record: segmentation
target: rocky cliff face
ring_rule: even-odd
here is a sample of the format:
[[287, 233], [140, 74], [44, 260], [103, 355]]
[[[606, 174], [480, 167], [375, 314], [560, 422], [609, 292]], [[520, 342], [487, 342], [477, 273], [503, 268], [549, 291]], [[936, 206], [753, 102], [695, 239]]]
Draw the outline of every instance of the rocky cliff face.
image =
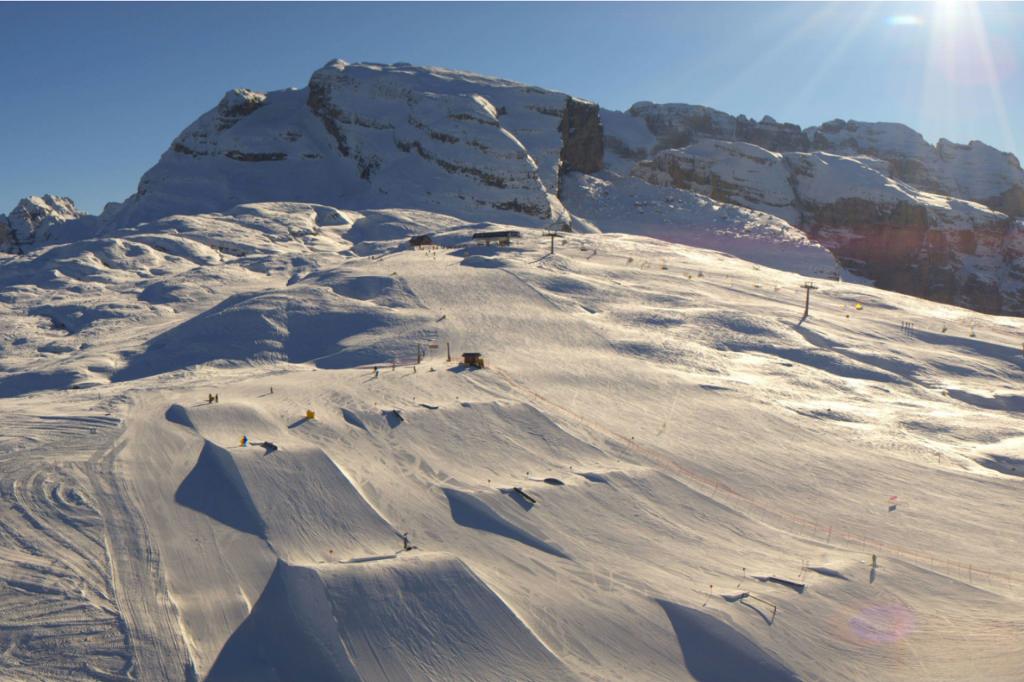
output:
[[813, 148], [843, 154], [868, 155], [888, 162], [890, 176], [927, 191], [976, 201], [1015, 217], [1024, 215], [1024, 171], [1016, 157], [978, 141], [963, 145], [941, 139], [933, 147], [919, 133], [901, 124], [835, 120], [816, 127], [808, 128], [805, 132], [811, 139]]
[[559, 128], [562, 138], [560, 161], [559, 196], [561, 196], [561, 176], [570, 172], [593, 173], [602, 170], [604, 153], [604, 132], [599, 113], [599, 107], [593, 103], [569, 97], [566, 103]]
[[770, 151], [782, 152], [819, 150], [846, 156], [869, 156], [886, 163], [886, 174], [925, 191], [975, 201], [1014, 217], [1024, 216], [1024, 172], [1017, 157], [976, 140], [964, 145], [942, 139], [932, 146], [917, 132], [905, 125], [894, 123], [869, 123], [839, 119], [804, 129], [794, 124], [777, 122], [767, 115], [758, 122], [743, 116], [735, 116], [703, 106], [638, 102], [630, 108], [629, 115], [644, 121], [656, 140], [652, 153], [666, 149], [685, 147], [703, 140], [714, 140], [748, 142]]
[[83, 217], [70, 198], [47, 194], [42, 196], [31, 196], [21, 200], [8, 216], [0, 215], [0, 250], [21, 253], [27, 249], [50, 240], [53, 236], [54, 229], [66, 223]]
[[796, 226], [801, 225], [800, 213], [789, 177], [790, 172], [781, 153], [772, 152], [752, 144], [714, 140], [705, 140], [681, 149], [665, 150], [636, 165], [632, 174], [654, 184], [668, 185], [697, 192], [718, 200], [770, 213]]
[[335, 60], [314, 73], [305, 89], [262, 93], [236, 89], [180, 134], [156, 166], [146, 173], [135, 196], [105, 212], [104, 219], [114, 224], [130, 224], [174, 213], [222, 210], [244, 202], [274, 200], [304, 201], [351, 208], [400, 207], [437, 210], [471, 219], [533, 220], [540, 224], [569, 221], [557, 197], [560, 176], [569, 170], [593, 171], [601, 167], [603, 136], [596, 105], [555, 92], [468, 73], [407, 65], [350, 64]]
[[1024, 301], [1017, 293], [1024, 280], [1007, 270], [1007, 264], [1020, 260], [1023, 254], [1014, 247], [1020, 227], [1011, 218], [977, 203], [921, 191], [885, 176], [880, 168], [870, 166], [859, 159], [816, 153], [783, 155], [789, 168], [804, 229], [839, 257], [851, 269], [873, 279], [881, 287], [992, 313], [1024, 314]]
[[882, 287], [993, 313], [1023, 314], [1024, 254], [1020, 248], [1022, 227], [1006, 215], [974, 202], [926, 192], [887, 176], [887, 163], [871, 157], [849, 157], [821, 152], [772, 152], [747, 143], [708, 140], [680, 149], [663, 151], [636, 166], [633, 174], [651, 183], [692, 190], [731, 203], [767, 212], [799, 226], [838, 257], [848, 269], [873, 279]]
[[779, 123], [769, 116], [765, 116], [759, 122], [742, 115], [737, 117], [708, 107], [684, 104], [657, 104], [650, 102], [638, 102], [629, 109], [629, 115], [643, 119], [657, 139], [657, 148], [662, 149], [683, 147], [702, 139], [730, 140], [747, 142], [775, 151], [796, 151], [810, 149], [810, 142], [799, 126], [789, 123]]

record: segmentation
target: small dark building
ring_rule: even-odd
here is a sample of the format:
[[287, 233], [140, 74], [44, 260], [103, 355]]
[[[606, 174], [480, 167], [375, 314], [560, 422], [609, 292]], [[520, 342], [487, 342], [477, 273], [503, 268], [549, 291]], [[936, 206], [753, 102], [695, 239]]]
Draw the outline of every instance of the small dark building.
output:
[[423, 234], [421, 235], [414, 235], [409, 240], [409, 246], [412, 247], [428, 246], [433, 244], [432, 234]]
[[519, 239], [521, 236], [520, 232], [516, 230], [506, 230], [502, 231], [477, 232], [473, 235], [472, 239], [478, 242], [483, 242], [488, 246], [492, 241], [501, 245], [506, 246], [510, 244], [513, 238]]
[[481, 352], [467, 352], [462, 354], [463, 359], [462, 363], [463, 365], [476, 367], [480, 369], [484, 369], [484, 360]]

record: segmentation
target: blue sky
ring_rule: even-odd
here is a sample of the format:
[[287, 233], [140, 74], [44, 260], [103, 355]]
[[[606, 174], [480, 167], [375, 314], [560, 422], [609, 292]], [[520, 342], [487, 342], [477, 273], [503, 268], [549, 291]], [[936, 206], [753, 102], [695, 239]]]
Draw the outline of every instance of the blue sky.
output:
[[330, 4], [326, 3], [92, 3], [0, 3], [4, 47], [0, 52], [0, 213], [11, 209], [22, 195], [49, 193], [67, 195], [91, 213], [132, 193], [141, 174], [157, 161], [175, 135], [234, 86], [265, 90], [304, 86], [310, 74], [329, 59], [427, 64], [476, 71], [568, 92], [620, 110], [639, 100], [689, 102], [759, 118], [764, 114], [805, 126], [836, 118], [906, 122], [934, 143], [940, 136], [962, 143], [977, 138], [1021, 156], [1024, 144], [1020, 113], [1024, 106], [1024, 5], [943, 3], [505, 3]]

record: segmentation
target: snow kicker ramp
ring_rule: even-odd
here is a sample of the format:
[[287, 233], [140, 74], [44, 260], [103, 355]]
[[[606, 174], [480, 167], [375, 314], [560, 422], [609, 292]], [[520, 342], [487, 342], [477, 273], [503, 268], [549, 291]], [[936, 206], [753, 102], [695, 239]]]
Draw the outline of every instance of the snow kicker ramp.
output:
[[393, 559], [303, 567], [280, 562], [250, 615], [229, 640], [207, 675], [208, 682], [279, 682], [307, 680], [569, 680], [572, 674], [536, 637], [514, 612], [460, 560], [445, 554], [405, 554]]
[[556, 545], [547, 541], [536, 532], [532, 532], [518, 523], [509, 521], [488, 504], [486, 500], [471, 493], [448, 488], [442, 488], [448, 501], [453, 520], [460, 525], [506, 537], [533, 548], [564, 559], [571, 557]]
[[730, 625], [704, 611], [688, 608], [668, 601], [658, 600], [668, 617], [679, 641], [687, 671], [699, 682], [744, 682], [748, 680], [757, 680], [761, 682], [798, 682], [799, 678], [791, 671]]
[[265, 538], [281, 558], [294, 562], [330, 561], [394, 553], [401, 545], [396, 532], [369, 504], [344, 474], [324, 452], [316, 448], [284, 449], [266, 455], [263, 448], [255, 447], [226, 449], [206, 441], [195, 466], [176, 491], [176, 501], [238, 530]]
[[271, 440], [279, 443], [287, 434], [288, 429], [280, 420], [250, 405], [228, 403], [204, 404], [188, 407], [178, 404], [171, 405], [164, 414], [168, 421], [191, 429], [206, 439], [218, 443], [239, 444], [242, 435], [246, 435], [253, 441]]

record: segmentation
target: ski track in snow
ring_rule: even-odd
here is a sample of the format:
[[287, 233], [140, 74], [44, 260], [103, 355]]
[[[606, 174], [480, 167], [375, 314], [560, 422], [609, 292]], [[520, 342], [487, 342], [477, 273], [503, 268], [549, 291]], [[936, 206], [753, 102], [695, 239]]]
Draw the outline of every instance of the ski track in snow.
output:
[[101, 503], [89, 475], [118, 430], [119, 420], [108, 416], [57, 417], [26, 413], [5, 415], [4, 447], [0, 452], [3, 479], [0, 483], [0, 644], [0, 669], [23, 679], [129, 679], [134, 659], [128, 631], [116, 597]]

